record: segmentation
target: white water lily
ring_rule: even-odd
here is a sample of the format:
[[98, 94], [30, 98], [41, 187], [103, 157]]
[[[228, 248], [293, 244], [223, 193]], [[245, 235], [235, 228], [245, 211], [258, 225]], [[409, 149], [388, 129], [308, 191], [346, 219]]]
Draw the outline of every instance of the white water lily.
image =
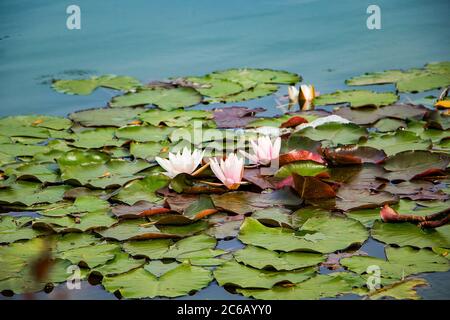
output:
[[154, 158], [157, 162], [162, 168], [166, 170], [164, 174], [171, 178], [173, 178], [181, 173], [192, 174], [201, 162], [204, 154], [204, 153], [199, 150], [195, 149], [192, 153], [186, 146], [180, 153], [180, 150], [177, 154], [169, 153], [169, 159], [165, 159], [158, 157]]
[[300, 86], [300, 89], [298, 89], [294, 86], [289, 86], [288, 88], [288, 92], [289, 100], [292, 102], [298, 102], [299, 100], [304, 101], [310, 102], [316, 97], [315, 90], [313, 85], [308, 85], [304, 84]]
[[221, 159], [220, 158], [220, 162], [215, 158], [210, 159], [210, 166], [212, 170], [215, 175], [228, 189], [233, 190], [237, 189], [241, 183], [243, 175], [244, 167], [244, 159], [238, 157], [235, 153], [230, 153], [225, 160]]
[[315, 128], [318, 126], [328, 123], [337, 123], [346, 124], [351, 122], [349, 120], [344, 118], [337, 115], [331, 115], [329, 116], [323, 117], [316, 119], [311, 122], [307, 123], [303, 123], [296, 127], [296, 131], [302, 130], [309, 127]]
[[249, 140], [252, 147], [254, 154], [249, 154], [240, 149], [240, 153], [251, 161], [256, 164], [261, 164], [265, 165], [269, 164], [272, 160], [277, 159], [279, 156], [281, 145], [281, 137], [276, 138], [274, 142], [267, 136], [262, 136], [255, 140]]

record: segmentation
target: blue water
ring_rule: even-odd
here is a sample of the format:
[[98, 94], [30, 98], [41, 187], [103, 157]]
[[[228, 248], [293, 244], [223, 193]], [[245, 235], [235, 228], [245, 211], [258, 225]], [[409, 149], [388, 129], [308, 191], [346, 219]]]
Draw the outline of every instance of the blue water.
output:
[[[49, 85], [51, 79], [107, 74], [133, 75], [143, 81], [158, 80], [176, 76], [201, 75], [215, 70], [233, 67], [255, 67], [283, 69], [301, 74], [307, 83], [312, 83], [323, 93], [345, 88], [344, 79], [369, 71], [420, 66], [428, 62], [450, 60], [450, 18], [450, 1], [446, 0], [259, 0], [246, 1], [240, 0], [215, 1], [207, 0], [188, 1], [184, 0], [160, 1], [77, 0], [65, 1], [0, 0], [0, 116], [30, 113], [65, 115], [76, 110], [104, 106], [116, 92], [102, 88], [89, 96], [69, 96], [54, 92]], [[115, 297], [98, 287], [86, 284], [81, 291], [67, 292], [62, 284], [50, 294], [38, 293], [37, 298], [109, 299]], [[450, 298], [450, 275], [446, 273], [425, 276], [432, 288], [420, 289], [420, 294], [427, 298]], [[241, 299], [240, 295], [233, 295], [214, 284], [190, 298], [209, 299]], [[66, 25], [66, 6], [73, 4], [81, 6], [82, 30], [67, 30]], [[366, 26], [368, 4], [376, 4], [381, 7], [382, 30], [368, 30]], [[270, 113], [276, 113], [274, 96], [245, 103], [246, 105], [267, 107]], [[383, 256], [383, 246], [370, 239], [363, 249], [375, 256]], [[402, 98], [415, 100], [427, 94]]]
[[[74, 77], [78, 74], [122, 74], [134, 76], [144, 81], [187, 75], [200, 75], [214, 70], [232, 67], [261, 67], [283, 69], [300, 73], [308, 83], [314, 83], [321, 93], [345, 88], [344, 79], [363, 72], [393, 68], [406, 68], [423, 65], [427, 62], [449, 60], [450, 56], [449, 20], [450, 4], [449, 0], [341, 0], [337, 1], [321, 0], [231, 0], [223, 1], [197, 0], [148, 1], [88, 0], [63, 1], [1, 0], [0, 8], [0, 115], [39, 113], [64, 115], [78, 109], [103, 106], [115, 92], [107, 90], [98, 90], [95, 94], [85, 97], [66, 96], [52, 91], [47, 83], [51, 78]], [[67, 30], [66, 25], [66, 6], [77, 3], [81, 9], [81, 30]], [[382, 30], [368, 30], [366, 24], [368, 4], [381, 6]], [[273, 97], [254, 102], [269, 108], [274, 105]]]

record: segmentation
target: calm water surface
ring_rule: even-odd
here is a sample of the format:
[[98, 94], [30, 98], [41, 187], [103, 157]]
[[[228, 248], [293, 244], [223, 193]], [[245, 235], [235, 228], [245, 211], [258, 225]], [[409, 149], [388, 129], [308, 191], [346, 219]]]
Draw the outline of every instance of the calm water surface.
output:
[[[317, 89], [324, 93], [346, 88], [343, 80], [367, 71], [420, 66], [428, 62], [450, 60], [450, 40], [448, 36], [450, 5], [449, 0], [342, 0], [338, 1], [316, 0], [237, 0], [217, 1], [199, 0], [147, 1], [89, 0], [61, 1], [1, 0], [0, 5], [0, 116], [30, 113], [63, 115], [76, 110], [104, 106], [115, 93], [102, 88], [88, 97], [70, 96], [56, 93], [48, 86], [51, 79], [107, 74], [133, 75], [143, 81], [159, 80], [174, 76], [201, 75], [215, 70], [233, 67], [257, 67], [283, 69], [301, 74], [307, 83], [314, 83]], [[106, 299], [116, 297], [105, 292], [98, 286], [91, 286], [85, 283], [82, 290], [66, 291], [64, 285], [57, 287], [51, 294], [39, 293], [35, 298]], [[418, 290], [424, 298], [450, 298], [450, 273], [425, 275], [433, 287]], [[243, 299], [238, 295], [232, 295], [215, 284], [191, 297], [182, 298], [215, 299]], [[369, 31], [366, 26], [366, 9], [370, 3], [380, 5], [382, 17], [382, 30]], [[82, 30], [66, 30], [66, 6], [77, 3], [81, 8]], [[268, 97], [239, 105], [262, 106], [268, 109], [267, 114], [277, 114], [274, 97]], [[374, 256], [384, 256], [382, 245], [372, 239], [362, 248]], [[418, 100], [427, 94], [402, 96], [402, 100]], [[235, 247], [237, 243], [220, 243], [224, 247]], [[388, 90], [393, 87], [385, 86], [376, 89]], [[280, 94], [284, 94], [287, 88], [282, 88]]]

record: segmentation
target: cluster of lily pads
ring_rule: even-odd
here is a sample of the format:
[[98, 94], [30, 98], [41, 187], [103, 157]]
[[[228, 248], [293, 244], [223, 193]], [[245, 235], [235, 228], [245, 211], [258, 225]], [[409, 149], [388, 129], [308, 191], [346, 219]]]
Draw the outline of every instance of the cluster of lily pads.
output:
[[[396, 84], [397, 92], [377, 92], [366, 90], [349, 90], [315, 96], [314, 91], [290, 90], [300, 96], [289, 99], [298, 104], [308, 95], [308, 110], [293, 111], [274, 117], [257, 116], [263, 108], [222, 107], [219, 103], [239, 102], [273, 94], [283, 85], [296, 85], [302, 78], [290, 72], [262, 69], [232, 69], [195, 77], [186, 77], [144, 84], [131, 77], [103, 76], [86, 79], [53, 81], [53, 89], [66, 94], [87, 95], [100, 87], [123, 91], [103, 108], [78, 111], [64, 117], [37, 115], [12, 116], [0, 118], [0, 210], [4, 213], [0, 217], [0, 291], [4, 293], [34, 293], [66, 281], [74, 264], [80, 268], [79, 278], [99, 281], [105, 290], [124, 298], [178, 297], [200, 290], [214, 281], [231, 292], [258, 299], [317, 299], [351, 293], [370, 298], [419, 299], [414, 289], [428, 283], [414, 274], [449, 271], [448, 252], [450, 245], [448, 169], [450, 144], [447, 97], [439, 97], [435, 107], [398, 103], [398, 93], [427, 91], [450, 85], [450, 62], [427, 64], [422, 69], [396, 70], [368, 74], [348, 80], [347, 85]], [[385, 244], [386, 259], [372, 257], [358, 249], [371, 237]], [[381, 272], [381, 288], [370, 290], [368, 269], [377, 265]], [[216, 248], [218, 241], [236, 238], [246, 245], [243, 249], [225, 250]], [[187, 109], [193, 105], [217, 103], [213, 110]], [[199, 151], [194, 154], [174, 154], [186, 148]], [[234, 156], [237, 160], [227, 169], [226, 162]], [[340, 104], [331, 110], [319, 106]], [[319, 268], [327, 268], [335, 271], [323, 274]], [[228, 177], [225, 173], [229, 169], [238, 175]], [[253, 146], [254, 154], [247, 152]]]

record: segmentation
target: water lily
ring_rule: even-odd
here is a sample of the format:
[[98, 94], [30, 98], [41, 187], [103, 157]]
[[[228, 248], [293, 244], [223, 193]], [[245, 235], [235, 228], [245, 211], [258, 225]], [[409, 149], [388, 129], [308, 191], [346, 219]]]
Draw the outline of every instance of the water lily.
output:
[[235, 153], [230, 153], [225, 160], [221, 159], [220, 158], [220, 162], [215, 158], [210, 159], [210, 166], [215, 175], [228, 189], [233, 190], [237, 189], [241, 183], [243, 175], [244, 167], [244, 159], [238, 157]]
[[195, 149], [192, 153], [186, 146], [181, 153], [179, 150], [177, 154], [169, 153], [169, 159], [165, 159], [158, 157], [154, 158], [157, 162], [162, 168], [166, 170], [164, 174], [172, 178], [173, 178], [179, 174], [184, 173], [189, 174], [193, 173], [198, 166], [201, 162], [204, 153], [199, 150]]
[[289, 86], [288, 89], [288, 93], [289, 99], [291, 102], [304, 101], [311, 102], [315, 97], [316, 96], [314, 86], [312, 85], [308, 85], [304, 84], [300, 86], [300, 89], [298, 89], [294, 86]]
[[252, 147], [254, 154], [249, 154], [241, 150], [240, 151], [242, 155], [246, 157], [251, 161], [256, 164], [261, 164], [265, 165], [269, 164], [272, 160], [277, 159], [279, 156], [281, 144], [281, 137], [276, 138], [274, 142], [267, 136], [261, 136], [256, 140], [249, 140]]

